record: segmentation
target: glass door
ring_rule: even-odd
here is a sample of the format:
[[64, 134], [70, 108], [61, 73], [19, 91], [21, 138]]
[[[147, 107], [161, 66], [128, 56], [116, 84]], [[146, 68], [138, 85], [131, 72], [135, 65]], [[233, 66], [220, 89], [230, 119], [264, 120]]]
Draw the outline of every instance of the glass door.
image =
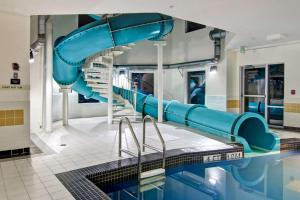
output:
[[267, 120], [268, 120], [268, 124], [276, 126], [283, 126], [284, 104], [284, 64], [274, 64], [272, 65], [268, 65], [268, 90], [267, 107], [267, 111], [268, 115]]
[[261, 115], [265, 118], [269, 125], [276, 126], [283, 126], [284, 104], [284, 64], [269, 64], [271, 65], [250, 66], [246, 66], [242, 67], [241, 81], [242, 85], [241, 92], [241, 100], [242, 98], [241, 106], [243, 112], [253, 112], [257, 113]]
[[242, 76], [242, 108], [243, 112], [254, 112], [266, 117], [265, 112], [266, 114], [266, 106], [265, 108], [266, 102], [266, 67], [267, 66], [264, 65], [260, 66], [247, 66], [243, 67]]

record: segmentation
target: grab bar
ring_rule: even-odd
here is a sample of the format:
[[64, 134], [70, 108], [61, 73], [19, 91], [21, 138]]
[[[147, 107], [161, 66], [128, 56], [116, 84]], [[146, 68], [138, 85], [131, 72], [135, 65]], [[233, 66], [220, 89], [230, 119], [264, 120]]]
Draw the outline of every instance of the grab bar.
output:
[[[119, 152], [119, 157], [121, 157], [122, 152], [127, 154], [138, 158], [138, 179], [140, 180], [142, 170], [141, 163], [141, 150], [140, 145], [136, 136], [133, 129], [129, 119], [126, 117], [122, 117], [119, 123], [119, 149], [118, 154]], [[131, 151], [124, 149], [122, 149], [122, 127], [123, 121], [126, 121], [128, 125], [130, 132], [133, 138], [138, 151], [138, 153], [137, 154]]]
[[[142, 148], [143, 152], [145, 151], [145, 147], [146, 147], [155, 151], [160, 152], [162, 153], [163, 161], [162, 165], [164, 166], [161, 168], [165, 169], [165, 159], [166, 155], [165, 150], [166, 152], [165, 142], [159, 130], [155, 121], [151, 116], [147, 115], [143, 118], [143, 143]], [[162, 145], [162, 150], [159, 149], [150, 145], [146, 144], [146, 137], [145, 139], [146, 131], [146, 120], [148, 119], [153, 122], [152, 123], [155, 128], [157, 134], [159, 138]]]

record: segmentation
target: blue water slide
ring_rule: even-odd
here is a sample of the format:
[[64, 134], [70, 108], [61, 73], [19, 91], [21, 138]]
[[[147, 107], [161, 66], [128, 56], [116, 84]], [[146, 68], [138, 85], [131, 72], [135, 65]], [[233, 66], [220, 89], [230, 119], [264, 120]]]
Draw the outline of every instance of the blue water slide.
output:
[[114, 47], [144, 40], [159, 40], [173, 30], [173, 19], [168, 16], [156, 13], [143, 14], [124, 14], [96, 21], [79, 28], [67, 35], [59, 38], [54, 42], [53, 61], [53, 77], [58, 84], [64, 86], [71, 86], [73, 90], [83, 95], [87, 98], [92, 98], [106, 103], [107, 99], [97, 92], [93, 92], [91, 87], [88, 87], [83, 75], [82, 68], [86, 58], [104, 50]]
[[[93, 22], [77, 29], [66, 36], [61, 37], [56, 40], [54, 45], [53, 60], [53, 76], [56, 82], [63, 86], [71, 86], [73, 90], [83, 95], [87, 98], [92, 98], [104, 102], [108, 100], [97, 92], [92, 91], [92, 88], [87, 86], [83, 76], [82, 67], [86, 58], [109, 48], [143, 40], [158, 40], [172, 31], [173, 25], [173, 21], [171, 17], [155, 13], [148, 13], [146, 14], [125, 14]], [[265, 121], [260, 115], [253, 113], [245, 113], [240, 115], [208, 109], [203, 106], [195, 105], [187, 105], [174, 101], [164, 101], [164, 118], [169, 121], [173, 121], [206, 132], [235, 140], [243, 144], [246, 152], [250, 152], [255, 148], [270, 151], [279, 149], [279, 138], [269, 131]], [[137, 111], [147, 114], [157, 118], [157, 99], [150, 95], [139, 93], [137, 95]], [[114, 92], [121, 95], [131, 103], [133, 103], [133, 91], [114, 87]]]
[[[283, 114], [284, 112], [282, 106], [283, 108], [283, 104], [271, 104], [269, 108], [269, 115], [271, 119], [282, 120], [283, 118]], [[265, 113], [265, 103], [261, 102], [249, 102], [248, 107], [248, 111], [250, 112], [259, 113], [264, 115]]]
[[[271, 151], [280, 149], [280, 140], [277, 135], [274, 134], [269, 131], [268, 126], [264, 118], [259, 114], [248, 112], [249, 113], [238, 114], [209, 109], [202, 105], [194, 104], [183, 104], [177, 101], [163, 101], [164, 113], [164, 118], [165, 120], [188, 126], [197, 130], [203, 131], [211, 134], [229, 139], [243, 144], [245, 153], [250, 153], [254, 150]], [[158, 107], [157, 99], [151, 95], [147, 95], [139, 93], [137, 95], [137, 111], [150, 116], [157, 118], [157, 105]], [[131, 91], [120, 88], [115, 87], [114, 92], [126, 99], [129, 95], [125, 95]]]

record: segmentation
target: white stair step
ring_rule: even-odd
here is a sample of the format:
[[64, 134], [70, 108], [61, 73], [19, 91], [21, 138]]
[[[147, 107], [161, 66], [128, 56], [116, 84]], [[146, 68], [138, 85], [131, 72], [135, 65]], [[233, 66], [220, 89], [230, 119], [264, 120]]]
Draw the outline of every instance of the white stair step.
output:
[[118, 56], [123, 54], [125, 52], [121, 50], [111, 50], [111, 52], [113, 55], [114, 56]]
[[91, 83], [87, 85], [89, 86], [89, 87], [101, 89], [108, 89], [108, 84], [106, 83], [99, 84]]
[[108, 81], [108, 77], [86, 77], [85, 80], [91, 82], [99, 81], [103, 82], [107, 82]]
[[92, 68], [86, 68], [84, 69], [84, 73], [107, 73], [108, 72], [108, 68], [104, 67], [106, 68], [101, 68], [95, 67], [97, 68], [94, 67]]
[[101, 77], [85, 77], [85, 80], [88, 81], [92, 82], [97, 81], [102, 81], [103, 83], [103, 80], [106, 84], [108, 80], [108, 78], [106, 75], [105, 77], [103, 76]]
[[92, 89], [94, 92], [98, 92], [102, 94], [108, 94], [108, 89], [106, 88], [94, 88]]
[[151, 171], [146, 171], [141, 173], [141, 179], [143, 179], [151, 177], [160, 175], [164, 175], [165, 173], [165, 169], [161, 168], [157, 168], [159, 169], [149, 170]]
[[85, 76], [91, 76], [96, 77], [100, 76], [103, 77], [101, 76], [106, 76], [107, 78], [108, 74], [107, 72], [102, 72], [98, 71], [100, 72], [85, 72]]
[[140, 192], [145, 192], [149, 190], [151, 190], [155, 188], [157, 189], [157, 188], [162, 186], [166, 183], [164, 181], [161, 181], [151, 184], [140, 186]]
[[105, 69], [110, 65], [108, 63], [104, 62], [99, 62], [95, 61], [92, 68], [94, 69], [98, 68], [96, 69]]
[[140, 182], [140, 192], [144, 192], [150, 190], [154, 188], [157, 188], [163, 186], [165, 183], [165, 177], [163, 177], [159, 178], [159, 179], [147, 182]]
[[108, 76], [104, 75], [85, 75], [85, 80], [92, 80], [90, 79], [104, 81], [106, 82], [108, 80]]

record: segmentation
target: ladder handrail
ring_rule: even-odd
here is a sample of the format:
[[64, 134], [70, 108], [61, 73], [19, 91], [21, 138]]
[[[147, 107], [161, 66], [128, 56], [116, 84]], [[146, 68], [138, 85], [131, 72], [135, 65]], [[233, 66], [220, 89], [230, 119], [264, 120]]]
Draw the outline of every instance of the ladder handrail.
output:
[[163, 167], [161, 168], [165, 169], [165, 159], [166, 155], [165, 150], [166, 152], [166, 147], [165, 142], [157, 125], [155, 121], [151, 116], [147, 115], [143, 118], [143, 143], [142, 148], [143, 152], [145, 151], [145, 147], [149, 148], [153, 150], [161, 152], [157, 148], [150, 145], [146, 144], [146, 136], [145, 138], [146, 130], [146, 120], [149, 119], [152, 123], [155, 128], [157, 134], [159, 138], [162, 145], [162, 149], [163, 163]]
[[[123, 152], [128, 154], [132, 156], [136, 156], [138, 159], [138, 179], [140, 180], [142, 170], [141, 165], [141, 150], [140, 145], [132, 127], [130, 120], [126, 117], [122, 117], [119, 123], [119, 149], [118, 154], [119, 152], [119, 157], [121, 157], [121, 153]], [[136, 155], [137, 154], [128, 150], [122, 149], [122, 126], [124, 119], [127, 122], [130, 132], [133, 138], [138, 151], [138, 154]]]

